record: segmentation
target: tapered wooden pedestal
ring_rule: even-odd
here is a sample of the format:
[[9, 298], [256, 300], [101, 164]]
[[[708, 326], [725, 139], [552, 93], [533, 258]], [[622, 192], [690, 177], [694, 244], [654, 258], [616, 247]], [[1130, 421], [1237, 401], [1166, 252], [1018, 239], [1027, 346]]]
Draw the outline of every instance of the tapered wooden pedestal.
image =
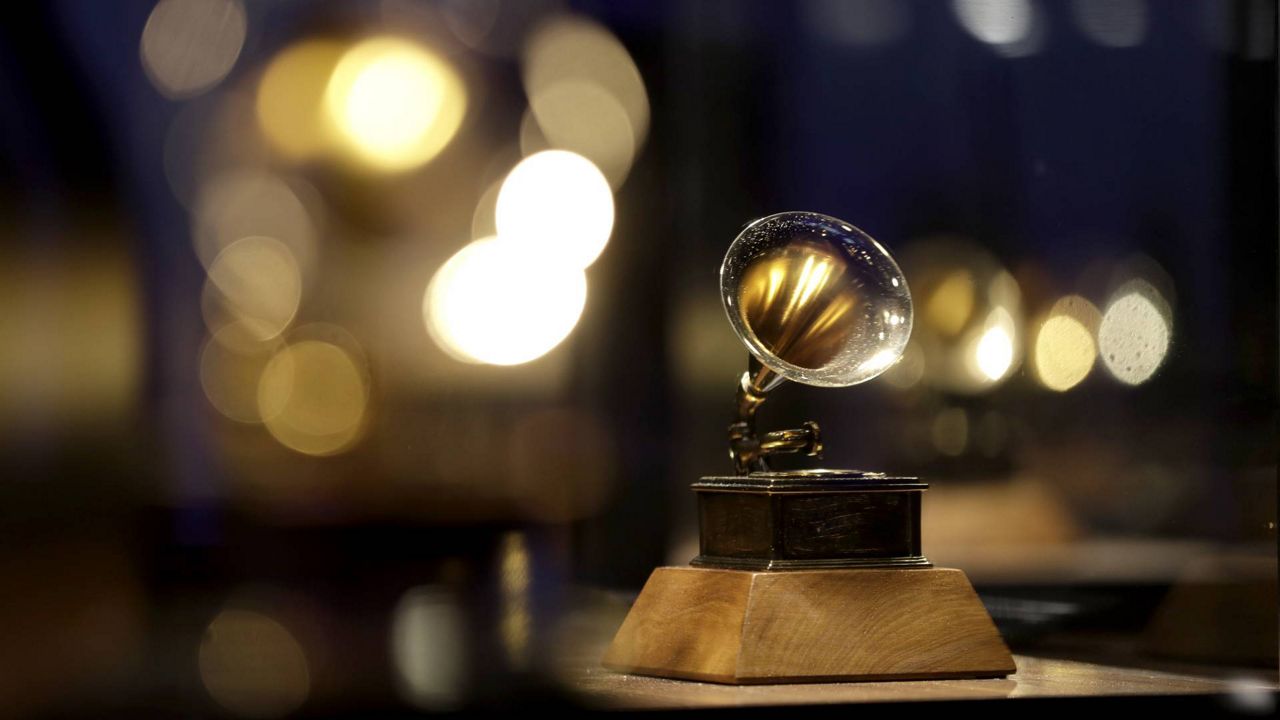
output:
[[835, 569], [762, 572], [698, 567], [664, 567], [654, 570], [603, 659], [606, 667], [620, 672], [732, 684], [978, 677], [1002, 677], [1015, 671], [1014, 660], [962, 570], [934, 568]]

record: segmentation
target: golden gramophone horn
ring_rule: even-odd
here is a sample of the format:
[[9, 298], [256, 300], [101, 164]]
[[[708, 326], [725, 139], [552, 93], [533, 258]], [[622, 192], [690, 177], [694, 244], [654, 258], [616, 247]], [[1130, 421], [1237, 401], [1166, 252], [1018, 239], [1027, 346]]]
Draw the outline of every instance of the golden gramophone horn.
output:
[[847, 386], [873, 379], [900, 358], [911, 332], [912, 304], [905, 278], [889, 253], [870, 236], [843, 220], [811, 212], [787, 212], [766, 217], [750, 223], [730, 246], [721, 268], [721, 295], [730, 323], [751, 354], [748, 371], [742, 376], [738, 390], [738, 420], [730, 427], [731, 455], [740, 473], [769, 470], [765, 458], [772, 454], [802, 452], [817, 456], [822, 451], [817, 423], [808, 422], [803, 429], [772, 432], [758, 437], [755, 432], [755, 412], [770, 391], [785, 379], [817, 386]]

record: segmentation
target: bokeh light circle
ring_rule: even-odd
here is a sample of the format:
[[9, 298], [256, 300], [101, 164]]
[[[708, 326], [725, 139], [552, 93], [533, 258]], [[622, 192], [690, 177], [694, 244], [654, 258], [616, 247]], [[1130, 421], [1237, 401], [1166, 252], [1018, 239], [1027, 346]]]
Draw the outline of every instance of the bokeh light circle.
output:
[[584, 271], [553, 261], [535, 249], [505, 239], [489, 238], [472, 242], [449, 259], [432, 278], [424, 298], [424, 318], [434, 342], [457, 360], [498, 365], [513, 365], [528, 362], [544, 355], [563, 341], [575, 327], [585, 305], [587, 286]]
[[433, 159], [455, 136], [465, 115], [467, 103], [465, 86], [454, 68], [434, 53], [412, 41], [396, 37], [377, 37], [359, 43], [345, 53], [335, 69], [326, 91], [325, 102], [328, 118], [356, 157], [377, 170], [402, 171], [419, 166]]
[[529, 245], [551, 260], [573, 268], [584, 269], [600, 255], [608, 241], [613, 228], [614, 210], [612, 191], [607, 179], [592, 162], [574, 152], [550, 150], [537, 153], [523, 160], [509, 173], [498, 194], [495, 215], [498, 236], [508, 241]]

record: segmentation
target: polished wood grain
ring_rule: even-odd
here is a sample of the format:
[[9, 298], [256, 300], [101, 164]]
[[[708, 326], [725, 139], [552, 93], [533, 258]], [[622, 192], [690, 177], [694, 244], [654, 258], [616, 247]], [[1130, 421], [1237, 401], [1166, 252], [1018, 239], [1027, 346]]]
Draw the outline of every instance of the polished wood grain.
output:
[[604, 666], [627, 673], [735, 684], [1005, 676], [1015, 670], [1013, 659], [962, 571], [951, 569], [876, 569], [757, 572], [703, 568], [658, 568], [651, 576], [604, 657]]
[[801, 705], [903, 701], [1140, 695], [1168, 695], [1230, 693], [1245, 695], [1275, 692], [1275, 681], [1242, 675], [1233, 679], [1057, 659], [1017, 655], [1017, 672], [1007, 678], [827, 683], [812, 684], [730, 685], [686, 681], [617, 673], [603, 668], [596, 662], [579, 664], [563, 676], [568, 686], [587, 704], [605, 708], [641, 709]]
[[[1259, 698], [1278, 689], [1275, 669], [1155, 663], [1148, 658], [1135, 666], [1135, 658], [1117, 650], [1101, 654], [1112, 659], [1099, 662], [1095, 648], [1091, 660], [1015, 655], [1017, 671], [1006, 678], [735, 685], [664, 678], [617, 672], [604, 668], [601, 659], [632, 604], [629, 597], [592, 590], [578, 600], [563, 621], [554, 656], [554, 671], [564, 687], [589, 707], [605, 709], [665, 709], [770, 706], [979, 699], [1155, 695], [1228, 694], [1245, 698]], [[1120, 646], [1131, 649], [1132, 641], [1123, 641]]]

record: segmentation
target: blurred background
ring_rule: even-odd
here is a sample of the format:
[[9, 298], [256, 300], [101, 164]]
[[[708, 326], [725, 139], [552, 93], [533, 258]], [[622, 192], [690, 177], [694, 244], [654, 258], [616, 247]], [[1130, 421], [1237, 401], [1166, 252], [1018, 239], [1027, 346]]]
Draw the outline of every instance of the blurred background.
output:
[[0, 701], [7, 712], [89, 715], [110, 709], [242, 717], [575, 702], [564, 671], [610, 634], [653, 566], [687, 563], [698, 547], [692, 481], [731, 470], [725, 433], [745, 355], [722, 310], [716, 278], [724, 251], [746, 221], [782, 210], [816, 210], [859, 225], [898, 257], [915, 299], [915, 331], [903, 359], [880, 378], [852, 389], [782, 386], [763, 412], [766, 429], [821, 420], [829, 447], [823, 465], [916, 474], [932, 484], [924, 505], [924, 551], [936, 564], [966, 569], [1015, 651], [1226, 668], [1276, 668], [1277, 145], [1274, 3], [1263, 0], [805, 0], [791, 3], [514, 0], [142, 0], [114, 3], [68, 0], [7, 6], [0, 29], [0, 530]]

